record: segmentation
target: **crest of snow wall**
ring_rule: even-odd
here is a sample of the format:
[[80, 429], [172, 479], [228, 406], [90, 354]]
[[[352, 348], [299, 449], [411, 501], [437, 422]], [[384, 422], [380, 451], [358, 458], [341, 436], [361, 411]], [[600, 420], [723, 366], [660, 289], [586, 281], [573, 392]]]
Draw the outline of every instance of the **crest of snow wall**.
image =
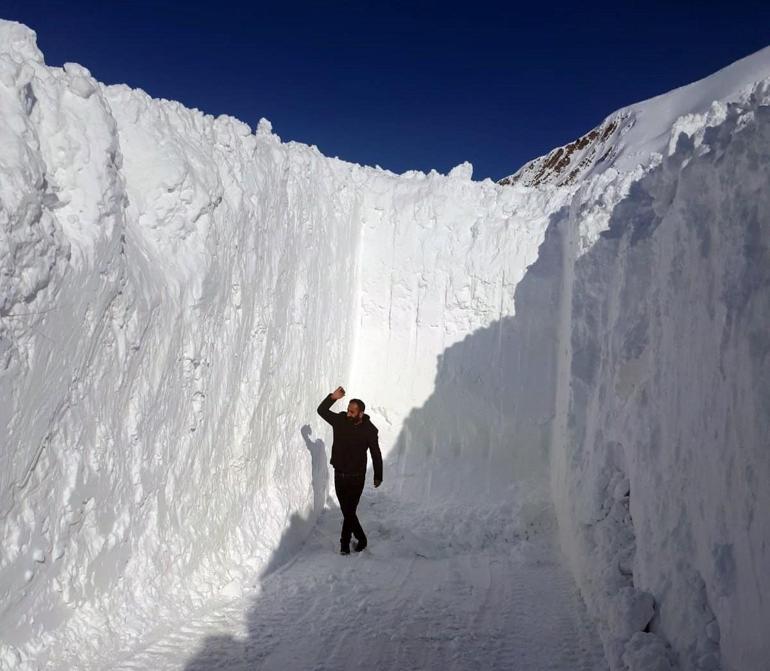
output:
[[101, 87], [82, 67], [46, 68], [29, 29], [5, 21], [0, 26], [0, 175], [0, 381], [1, 485], [0, 626], [4, 669], [28, 660], [74, 667], [97, 653], [106, 655], [161, 619], [195, 605], [229, 585], [236, 590], [267, 563], [287, 527], [299, 536], [325, 494], [325, 479], [313, 481], [310, 450], [319, 448], [318, 436], [302, 432], [323, 395], [346, 373], [352, 352], [360, 196], [365, 170], [323, 157], [312, 147], [280, 143], [264, 122], [256, 134], [234, 119], [210, 116], [121, 87]]

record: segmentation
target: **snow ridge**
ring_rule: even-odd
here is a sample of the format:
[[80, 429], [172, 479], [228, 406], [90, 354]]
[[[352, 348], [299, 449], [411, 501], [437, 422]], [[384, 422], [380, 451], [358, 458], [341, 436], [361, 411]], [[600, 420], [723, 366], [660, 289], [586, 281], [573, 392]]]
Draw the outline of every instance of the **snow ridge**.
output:
[[519, 183], [528, 186], [536, 186], [546, 183], [551, 183], [561, 186], [568, 185], [595, 172], [601, 163], [611, 164], [618, 151], [617, 145], [621, 135], [629, 131], [634, 122], [627, 111], [612, 116], [598, 127], [574, 141], [526, 164], [514, 174], [499, 181], [501, 185], [515, 184]]
[[703, 79], [648, 100], [625, 107], [608, 116], [603, 122], [580, 138], [526, 164], [513, 174], [500, 180], [500, 184], [520, 184], [531, 186], [549, 184], [567, 185], [613, 168], [623, 172], [631, 171], [654, 155], [664, 155], [673, 152], [672, 142], [676, 142], [681, 131], [691, 135], [698, 130], [713, 125], [713, 116], [725, 113], [725, 102], [744, 100], [751, 94], [755, 84], [767, 78], [766, 64], [770, 56], [770, 46], [754, 54], [742, 59]]

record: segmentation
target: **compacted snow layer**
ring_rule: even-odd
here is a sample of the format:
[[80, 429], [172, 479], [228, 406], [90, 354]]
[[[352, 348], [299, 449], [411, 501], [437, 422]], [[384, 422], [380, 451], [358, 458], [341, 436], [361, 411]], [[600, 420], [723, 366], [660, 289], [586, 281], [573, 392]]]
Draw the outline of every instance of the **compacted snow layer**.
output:
[[606, 669], [601, 644], [554, 543], [553, 513], [549, 506], [517, 507], [518, 497], [487, 506], [413, 506], [384, 485], [376, 490], [369, 483], [358, 512], [372, 543], [362, 554], [343, 557], [337, 554], [341, 512], [335, 505], [325, 510], [303, 548], [290, 561], [265, 575], [255, 591], [244, 598], [211, 606], [191, 620], [164, 626], [146, 647], [111, 663], [112, 670], [160, 670], [211, 671], [215, 669], [369, 669], [458, 670], [518, 668], [563, 671], [599, 671]]
[[[616, 152], [565, 187], [474, 183], [467, 163], [445, 176], [412, 172], [400, 176], [323, 157], [314, 147], [281, 142], [264, 120], [255, 132], [234, 118], [209, 116], [122, 86], [103, 87], [82, 67], [47, 68], [28, 28], [0, 21], [0, 471], [0, 665], [12, 668], [105, 668], [155, 659], [173, 668], [194, 655], [192, 640], [249, 608], [246, 585], [260, 584], [253, 611], [268, 624], [206, 642], [196, 660], [214, 650], [259, 655], [276, 664], [297, 653], [324, 664], [364, 645], [363, 634], [350, 627], [319, 624], [313, 636], [336, 642], [322, 657], [270, 632], [273, 620], [299, 633], [305, 593], [312, 613], [326, 613], [326, 592], [340, 615], [348, 604], [386, 619], [411, 660], [380, 639], [378, 660], [473, 669], [470, 649], [495, 666], [533, 654], [531, 668], [602, 668], [581, 610], [547, 531], [522, 542], [522, 525], [554, 507], [560, 542], [613, 670], [768, 669], [770, 495], [768, 357], [768, 85], [770, 51], [761, 52], [706, 80], [623, 111], [624, 125], [615, 129]], [[334, 550], [338, 517], [326, 509], [329, 430], [314, 413], [319, 400], [339, 383], [368, 404], [386, 456], [385, 485], [366, 500], [373, 547], [341, 570]], [[528, 607], [554, 623], [555, 635], [520, 616]], [[356, 604], [368, 579], [379, 599]], [[186, 620], [178, 636], [157, 626]], [[384, 592], [396, 575], [404, 578], [392, 598]], [[151, 629], [159, 642], [138, 653]]]

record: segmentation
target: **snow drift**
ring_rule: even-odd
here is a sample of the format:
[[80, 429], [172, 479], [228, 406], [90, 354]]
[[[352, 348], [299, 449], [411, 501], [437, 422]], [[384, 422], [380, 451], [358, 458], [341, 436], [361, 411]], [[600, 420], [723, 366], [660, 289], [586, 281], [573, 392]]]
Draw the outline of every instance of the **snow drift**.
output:
[[231, 117], [212, 117], [122, 86], [102, 86], [82, 66], [46, 67], [28, 28], [4, 21], [0, 26], [0, 378], [2, 554], [0, 558], [0, 662], [10, 668], [97, 668], [137, 643], [159, 619], [191, 610], [216, 594], [236, 592], [269, 564], [290, 521], [301, 519], [292, 549], [315, 518], [326, 492], [315, 491], [306, 444], [315, 438], [315, 405], [339, 382], [368, 403], [386, 455], [385, 484], [415, 503], [493, 501], [513, 494], [536, 520], [553, 500], [562, 544], [613, 669], [768, 669], [770, 494], [770, 369], [766, 326], [770, 317], [770, 106], [770, 50], [764, 50], [696, 84], [618, 112], [574, 145], [528, 165], [502, 184], [473, 182], [467, 163], [446, 176], [413, 172], [399, 176], [326, 158], [313, 147], [281, 142], [264, 120], [255, 131]]

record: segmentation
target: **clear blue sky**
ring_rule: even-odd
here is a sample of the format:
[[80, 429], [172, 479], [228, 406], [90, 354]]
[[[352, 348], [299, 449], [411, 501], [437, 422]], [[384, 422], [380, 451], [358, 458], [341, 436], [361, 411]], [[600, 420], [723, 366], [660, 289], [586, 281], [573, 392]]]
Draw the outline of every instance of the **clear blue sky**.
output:
[[526, 161], [585, 133], [613, 110], [691, 82], [770, 44], [770, 2], [617, 2], [612, 3], [492, 2], [255, 2], [102, 2], [2, 0], [0, 17], [21, 21], [34, 29], [49, 66], [78, 61], [103, 82], [128, 84], [216, 115], [227, 112], [255, 127], [260, 116], [268, 117], [281, 138], [315, 144], [325, 154], [401, 172], [410, 169], [446, 171], [466, 159], [474, 164], [474, 178], [503, 178]]

